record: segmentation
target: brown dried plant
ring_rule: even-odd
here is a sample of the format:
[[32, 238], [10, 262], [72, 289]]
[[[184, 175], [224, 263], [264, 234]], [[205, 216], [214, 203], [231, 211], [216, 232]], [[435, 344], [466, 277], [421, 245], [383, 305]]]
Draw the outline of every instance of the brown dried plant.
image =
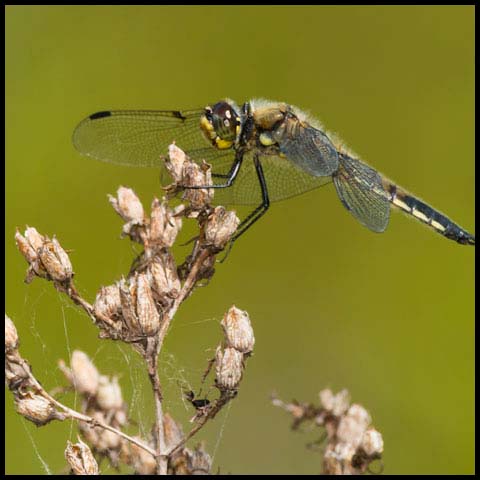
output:
[[[211, 400], [199, 400], [189, 391], [188, 398], [195, 410], [192, 428], [185, 435], [180, 424], [164, 411], [162, 386], [158, 371], [159, 359], [164, 341], [177, 309], [192, 293], [199, 282], [208, 281], [214, 273], [217, 254], [225, 248], [237, 229], [239, 221], [234, 212], [220, 206], [211, 207], [214, 189], [186, 189], [182, 188], [211, 185], [210, 165], [193, 163], [176, 145], [170, 145], [166, 167], [173, 179], [163, 200], [153, 199], [149, 217], [133, 190], [120, 186], [115, 197], [109, 196], [110, 203], [124, 221], [121, 234], [142, 245], [144, 251], [133, 263], [129, 273], [114, 284], [100, 288], [94, 302], [90, 303], [80, 295], [75, 285], [73, 269], [69, 256], [56, 238], [40, 234], [34, 227], [27, 227], [23, 235], [17, 231], [15, 237], [18, 248], [28, 262], [27, 283], [38, 277], [52, 282], [53, 286], [86, 312], [99, 330], [99, 338], [127, 342], [143, 357], [155, 400], [155, 421], [150, 438], [126, 435], [123, 430], [130, 423], [118, 380], [101, 374], [85, 353], [74, 350], [68, 367], [62, 360], [59, 365], [70, 385], [82, 399], [80, 412], [69, 408], [45, 390], [33, 374], [30, 365], [20, 354], [18, 334], [12, 321], [5, 315], [5, 362], [6, 384], [13, 394], [17, 412], [38, 426], [43, 426], [53, 420], [76, 419], [82, 439], [76, 444], [67, 443], [65, 455], [72, 474], [98, 474], [98, 460], [107, 459], [112, 466], [129, 465], [136, 474], [181, 474], [210, 473], [212, 460], [201, 444], [191, 450], [185, 444], [236, 395], [245, 367], [245, 361], [253, 350], [254, 337], [248, 314], [234, 306], [223, 317], [224, 341], [217, 348], [215, 356], [208, 364], [203, 380], [214, 367], [215, 377], [213, 385], [218, 391], [218, 398]], [[195, 219], [199, 230], [190, 253], [181, 265], [177, 265], [171, 250], [185, 219]], [[183, 202], [174, 208], [170, 206], [170, 199], [181, 191]]]
[[322, 428], [322, 435], [317, 443], [323, 445], [322, 453], [323, 457], [323, 474], [330, 475], [356, 475], [370, 472], [370, 466], [373, 461], [381, 459], [383, 451], [383, 439], [381, 433], [371, 425], [371, 416], [365, 408], [358, 404], [350, 404], [349, 394], [347, 390], [343, 390], [335, 395], [330, 389], [323, 389], [319, 395], [319, 406], [312, 403], [302, 403], [295, 400], [291, 402], [285, 402], [272, 395], [272, 403], [286, 411], [293, 417], [292, 430], [298, 430], [303, 424], [307, 423], [314, 427]]

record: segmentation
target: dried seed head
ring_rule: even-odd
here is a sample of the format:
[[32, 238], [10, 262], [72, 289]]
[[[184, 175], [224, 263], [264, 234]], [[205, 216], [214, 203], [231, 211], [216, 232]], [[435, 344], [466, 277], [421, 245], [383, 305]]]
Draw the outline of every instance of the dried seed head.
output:
[[347, 443], [339, 442], [341, 443], [329, 443], [326, 448], [324, 454], [324, 473], [332, 475], [338, 475], [351, 474], [355, 473], [355, 468], [350, 464], [356, 449]]
[[16, 411], [18, 413], [34, 423], [38, 426], [44, 425], [55, 419], [63, 420], [64, 416], [56, 412], [54, 406], [45, 398], [37, 394], [31, 392], [21, 393], [17, 392], [15, 396]]
[[77, 444], [73, 444], [69, 441], [67, 441], [67, 446], [65, 450], [65, 457], [74, 475], [99, 475], [98, 465], [89, 447], [79, 439]]
[[[190, 161], [184, 164], [183, 179], [183, 185], [191, 187], [194, 186], [204, 186], [212, 184], [210, 167], [204, 163], [200, 166], [197, 164]], [[211, 202], [213, 198], [214, 190], [212, 189], [190, 189], [185, 190], [182, 198], [189, 201], [193, 209], [199, 210]]]
[[121, 186], [117, 191], [117, 199], [111, 195], [108, 195], [109, 201], [117, 213], [127, 222], [133, 222], [137, 224], [142, 224], [144, 217], [144, 212], [143, 207], [139, 199], [132, 189]]
[[[18, 355], [18, 351], [14, 351], [9, 353], [6, 357], [5, 366], [5, 380], [7, 385], [10, 390], [18, 390], [21, 386], [28, 385], [30, 381], [28, 372], [24, 368], [23, 366], [15, 361], [15, 357]], [[12, 360], [12, 356], [14, 357]]]
[[99, 372], [89, 358], [84, 352], [77, 350], [72, 353], [71, 361], [72, 381], [77, 392], [88, 395], [94, 396], [97, 392], [99, 384]]
[[362, 439], [367, 428], [371, 422], [371, 418], [368, 412], [361, 406], [357, 404], [353, 404], [349, 409], [345, 416], [341, 417], [337, 430], [337, 437], [339, 441], [347, 443], [355, 449], [359, 446], [362, 441]]
[[122, 279], [119, 283], [119, 291], [122, 313], [123, 319], [126, 326], [129, 331], [133, 333], [134, 332], [136, 333], [138, 329], [138, 320], [136, 316], [136, 285], [133, 277], [128, 280]]
[[369, 428], [364, 434], [362, 439], [361, 446], [367, 455], [372, 456], [383, 453], [383, 447], [384, 445], [382, 436], [380, 432], [373, 428]]
[[18, 335], [14, 324], [12, 320], [5, 314], [5, 352], [12, 352], [17, 350], [19, 342]]
[[27, 240], [32, 247], [35, 251], [36, 252], [42, 247], [45, 241], [45, 237], [38, 232], [34, 227], [27, 227], [24, 234]]
[[[79, 428], [87, 442], [97, 451], [101, 453], [105, 452], [110, 454], [114, 451], [120, 449], [122, 444], [122, 439], [116, 434], [108, 430], [106, 430], [100, 427], [94, 427], [87, 423], [83, 422], [79, 422]], [[87, 415], [93, 418], [100, 423], [109, 424], [106, 415], [99, 411], [87, 411]]]
[[15, 239], [19, 250], [26, 259], [30, 266], [27, 272], [26, 283], [30, 283], [35, 275], [47, 279], [48, 275], [39, 258], [39, 250], [44, 246], [45, 238], [41, 235], [40, 235], [36, 229], [32, 227], [28, 227], [25, 231], [25, 236], [23, 236], [17, 231], [15, 235]]
[[221, 323], [223, 328], [227, 346], [235, 349], [245, 354], [252, 351], [255, 341], [254, 335], [248, 313], [232, 306], [225, 315]]
[[240, 221], [234, 212], [225, 210], [226, 209], [218, 205], [208, 218], [205, 228], [205, 241], [207, 245], [213, 245], [214, 247], [222, 249], [231, 238], [239, 225]]
[[368, 411], [362, 406], [358, 404], [352, 404], [348, 410], [347, 415], [353, 418], [360, 424], [365, 426], [365, 429], [372, 422], [371, 417]]
[[160, 325], [160, 316], [156, 308], [147, 274], [144, 273], [140, 274], [136, 273], [134, 277], [130, 277], [129, 281], [123, 281], [120, 285], [120, 296], [123, 318], [131, 336], [150, 336], [156, 333]]
[[63, 267], [67, 275], [71, 277], [73, 274], [73, 269], [68, 255], [64, 249], [60, 245], [55, 236], [54, 235], [52, 242], [54, 247], [54, 251], [56, 256], [59, 260]]
[[193, 452], [188, 451], [189, 463], [189, 473], [192, 475], [206, 475], [210, 474], [212, 464], [212, 460], [210, 456], [201, 444], [196, 446]]
[[160, 325], [160, 316], [156, 307], [147, 274], [142, 273], [137, 275], [137, 316], [141, 333], [148, 336], [153, 335], [157, 332]]
[[36, 251], [25, 237], [21, 235], [17, 228], [15, 235], [15, 240], [18, 248], [20, 252], [25, 258], [27, 262], [32, 263], [37, 260], [37, 255]]
[[216, 385], [223, 390], [235, 390], [241, 379], [243, 371], [243, 354], [236, 349], [227, 347], [222, 351], [221, 347], [217, 347], [215, 362], [216, 364]]
[[102, 287], [98, 293], [94, 305], [94, 313], [109, 318], [114, 321], [118, 320], [121, 316], [121, 306], [119, 288], [118, 284], [114, 284], [106, 287]]
[[173, 179], [175, 183], [182, 183], [183, 177], [183, 171], [184, 163], [188, 161], [188, 160], [184, 152], [174, 144], [170, 144], [168, 148], [168, 158], [165, 159], [165, 163], [166, 167]]
[[55, 238], [51, 241], [47, 238], [43, 244], [42, 248], [38, 249], [39, 256], [43, 266], [53, 280], [63, 282], [71, 279], [73, 275], [72, 266], [68, 256]]
[[323, 389], [319, 395], [321, 404], [325, 409], [331, 413], [336, 416], [340, 416], [344, 414], [347, 410], [349, 406], [350, 399], [349, 392], [345, 389], [334, 395], [330, 389]]
[[155, 300], [159, 301], [163, 305], [167, 305], [172, 299], [177, 297], [181, 287], [181, 284], [177, 273], [177, 269], [174, 262], [173, 256], [167, 253], [163, 255], [157, 255], [150, 264], [148, 270], [150, 275], [152, 292]]
[[97, 403], [102, 410], [106, 411], [117, 410], [121, 409], [123, 405], [123, 401], [121, 389], [116, 376], [111, 379], [110, 380], [108, 376], [100, 375], [98, 383], [97, 395], [96, 397]]
[[182, 219], [178, 216], [174, 216], [174, 211], [169, 208], [166, 202], [161, 202], [155, 198], [151, 207], [151, 213], [149, 237], [149, 242], [153, 244], [157, 244], [163, 247], [172, 247], [178, 233], [182, 226]]
[[[143, 449], [132, 443], [127, 446], [125, 446], [123, 454], [126, 463], [132, 466], [137, 474], [144, 475], [155, 475], [156, 471], [156, 462], [154, 457], [149, 453]], [[145, 440], [139, 437], [133, 437], [137, 440], [143, 443], [146, 443]]]
[[172, 418], [170, 414], [165, 413], [163, 418], [164, 430], [165, 442], [167, 450], [171, 449], [183, 440], [184, 436], [183, 431], [181, 425]]

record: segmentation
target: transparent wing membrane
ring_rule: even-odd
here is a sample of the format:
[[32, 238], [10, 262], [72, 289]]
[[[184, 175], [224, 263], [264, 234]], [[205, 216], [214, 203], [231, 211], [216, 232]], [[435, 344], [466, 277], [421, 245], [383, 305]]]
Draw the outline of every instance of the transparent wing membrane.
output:
[[339, 197], [346, 209], [361, 223], [374, 232], [383, 232], [386, 228], [388, 224], [390, 211], [390, 204], [388, 198], [388, 194], [385, 192], [380, 174], [369, 166], [360, 161], [343, 154], [339, 155], [340, 166], [333, 178], [334, 183]]
[[295, 138], [286, 133], [279, 141], [279, 145], [281, 150], [288, 158], [311, 176], [331, 176], [338, 168], [338, 153], [326, 135], [321, 131], [311, 127], [299, 126]]
[[[331, 182], [331, 177], [314, 177], [303, 171], [287, 159], [276, 156], [261, 156], [260, 160], [263, 169], [270, 201], [274, 202], [296, 196]], [[247, 154], [244, 158], [241, 168], [235, 181], [231, 187], [215, 190], [215, 202], [227, 204], [248, 205], [258, 205], [262, 202], [261, 190], [253, 160], [253, 155]], [[222, 159], [212, 160], [212, 172], [216, 173], [225, 174], [229, 171], [234, 158], [233, 154], [229, 157], [223, 157]], [[216, 183], [224, 183], [219, 179], [214, 179]]]
[[79, 152], [99, 160], [122, 165], [146, 167], [162, 167], [163, 163], [160, 157], [167, 154], [167, 147], [174, 141], [187, 153], [202, 149], [214, 151], [202, 135], [199, 123], [203, 109], [186, 111], [116, 111], [98, 112], [83, 120], [74, 131], [73, 138], [74, 145]]

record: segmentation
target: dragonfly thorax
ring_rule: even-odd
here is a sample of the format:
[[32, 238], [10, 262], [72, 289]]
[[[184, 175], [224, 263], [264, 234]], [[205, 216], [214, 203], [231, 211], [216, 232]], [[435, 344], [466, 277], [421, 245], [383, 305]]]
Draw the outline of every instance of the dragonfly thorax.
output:
[[200, 120], [200, 126], [203, 133], [213, 146], [221, 150], [231, 148], [234, 144], [241, 131], [241, 120], [235, 108], [229, 103], [225, 101], [220, 101], [212, 107], [207, 106]]

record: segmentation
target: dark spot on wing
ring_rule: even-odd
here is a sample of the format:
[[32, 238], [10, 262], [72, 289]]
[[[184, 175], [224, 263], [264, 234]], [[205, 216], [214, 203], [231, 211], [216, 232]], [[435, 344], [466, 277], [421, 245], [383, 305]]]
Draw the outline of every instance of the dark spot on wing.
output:
[[183, 114], [179, 111], [174, 111], [172, 112], [174, 116], [183, 120], [186, 120], [186, 117], [182, 115]]
[[88, 117], [92, 120], [94, 120], [110, 116], [112, 115], [110, 111], [101, 111], [93, 114]]

